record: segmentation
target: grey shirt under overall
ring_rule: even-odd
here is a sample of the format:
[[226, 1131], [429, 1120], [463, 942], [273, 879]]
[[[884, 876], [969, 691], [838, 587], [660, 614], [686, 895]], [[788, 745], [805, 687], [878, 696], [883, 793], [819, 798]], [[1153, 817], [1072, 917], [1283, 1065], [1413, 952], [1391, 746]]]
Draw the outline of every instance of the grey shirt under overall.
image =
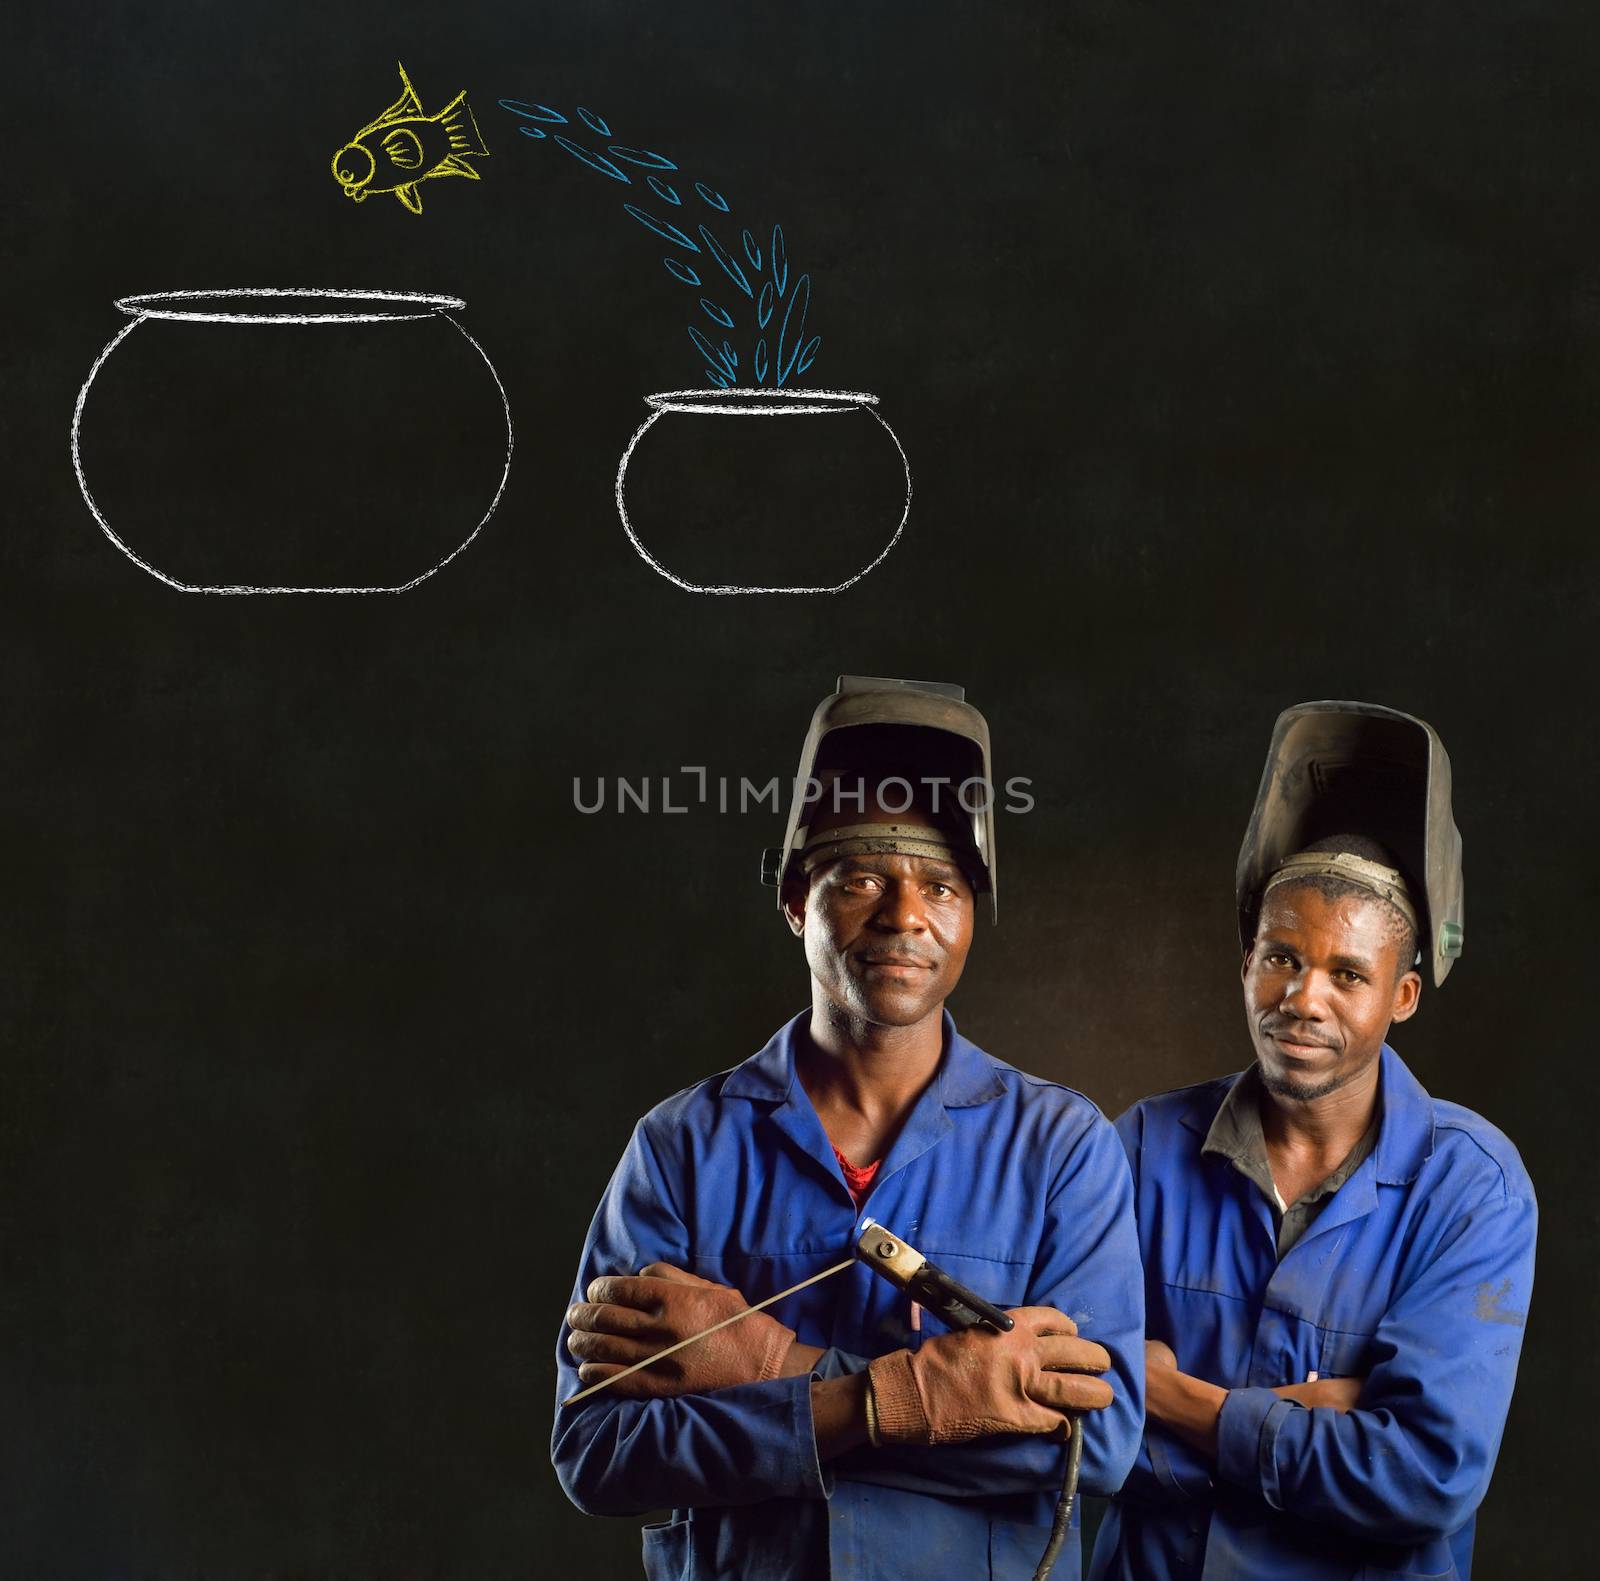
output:
[[1341, 1164], [1320, 1183], [1285, 1208], [1269, 1167], [1259, 1106], [1264, 1091], [1257, 1065], [1250, 1066], [1231, 1087], [1215, 1116], [1202, 1147], [1202, 1153], [1223, 1157], [1260, 1189], [1272, 1208], [1277, 1226], [1277, 1249], [1279, 1260], [1299, 1240], [1326, 1204], [1375, 1147], [1379, 1127], [1379, 1113], [1375, 1110], [1371, 1123]]

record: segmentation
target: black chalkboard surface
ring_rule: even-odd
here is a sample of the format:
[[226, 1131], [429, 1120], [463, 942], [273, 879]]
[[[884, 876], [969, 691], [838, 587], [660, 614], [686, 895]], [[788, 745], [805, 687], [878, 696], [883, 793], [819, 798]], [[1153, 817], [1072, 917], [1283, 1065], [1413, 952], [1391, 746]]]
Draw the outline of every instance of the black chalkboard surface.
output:
[[[1305, 697], [1379, 700], [1431, 720], [1451, 750], [1473, 902], [1467, 956], [1398, 1042], [1428, 1088], [1488, 1114], [1520, 1146], [1545, 1205], [1538, 1295], [1475, 1574], [1568, 1575], [1581, 1563], [1596, 1231], [1586, 1183], [1597, 1094], [1584, 983], [1594, 880], [1597, 409], [1595, 11], [1585, 4], [862, 4], [304, 5], [43, 6], [11, 18], [5, 532], [0, 542], [4, 810], [0, 1574], [17, 1578], [632, 1575], [633, 1524], [579, 1516], [548, 1467], [552, 1349], [586, 1222], [635, 1116], [670, 1091], [749, 1054], [807, 998], [803, 960], [754, 877], [780, 820], [737, 790], [790, 772], [809, 710], [841, 671], [959, 681], [991, 721], [999, 775], [1029, 778], [1034, 807], [1000, 819], [1005, 898], [952, 1007], [964, 1031], [1005, 1059], [1084, 1089], [1104, 1108], [1243, 1064], [1230, 873], [1274, 715]], [[790, 411], [765, 425], [703, 408], [750, 398]], [[482, 148], [433, 119], [463, 90]], [[649, 812], [613, 792], [649, 783]]]

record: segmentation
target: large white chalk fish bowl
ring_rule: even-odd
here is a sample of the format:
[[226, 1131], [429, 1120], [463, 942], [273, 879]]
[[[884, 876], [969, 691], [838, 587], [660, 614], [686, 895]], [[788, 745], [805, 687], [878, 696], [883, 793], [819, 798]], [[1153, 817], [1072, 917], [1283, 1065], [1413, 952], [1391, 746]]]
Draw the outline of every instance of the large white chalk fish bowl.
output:
[[634, 434], [621, 459], [615, 486], [617, 508], [632, 546], [656, 572], [686, 591], [711, 594], [822, 594], [843, 592], [880, 564], [901, 538], [910, 508], [911, 476], [903, 448], [870, 394], [848, 391], [738, 388], [663, 392], [646, 398], [653, 412]]
[[459, 298], [401, 292], [264, 288], [173, 292], [124, 298], [115, 304], [130, 320], [103, 350], [80, 390], [72, 428], [72, 457], [84, 499], [109, 540], [146, 572], [179, 591], [222, 594], [405, 592], [428, 579], [470, 545], [499, 503], [510, 464], [513, 430], [502, 384], [485, 351], [454, 316], [466, 307]]

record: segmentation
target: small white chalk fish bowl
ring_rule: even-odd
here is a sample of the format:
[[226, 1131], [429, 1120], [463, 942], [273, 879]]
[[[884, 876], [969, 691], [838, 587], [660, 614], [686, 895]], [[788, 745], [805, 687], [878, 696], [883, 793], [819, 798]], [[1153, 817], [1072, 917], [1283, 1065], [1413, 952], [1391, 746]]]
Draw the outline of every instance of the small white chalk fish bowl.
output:
[[628, 442], [616, 478], [616, 500], [624, 529], [636, 550], [655, 571], [686, 591], [713, 594], [819, 594], [843, 592], [881, 563], [900, 539], [909, 513], [912, 476], [900, 441], [877, 409], [877, 396], [854, 391], [736, 388], [663, 392], [645, 398], [653, 412]]
[[512, 426], [503, 386], [485, 351], [454, 317], [466, 306], [459, 298], [392, 291], [256, 288], [133, 295], [115, 303], [130, 320], [99, 355], [80, 391], [72, 425], [72, 458], [84, 499], [107, 538], [140, 568], [178, 591], [224, 594], [405, 592], [429, 578], [472, 543], [499, 503], [511, 462]]

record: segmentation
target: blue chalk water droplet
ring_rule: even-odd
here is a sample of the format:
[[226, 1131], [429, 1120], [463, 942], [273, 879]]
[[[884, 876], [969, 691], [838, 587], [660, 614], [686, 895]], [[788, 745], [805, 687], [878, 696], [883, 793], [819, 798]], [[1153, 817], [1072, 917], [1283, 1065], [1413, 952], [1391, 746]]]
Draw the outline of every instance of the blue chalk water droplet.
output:
[[786, 289], [788, 278], [788, 264], [781, 226], [774, 225], [770, 251], [770, 267], [777, 295], [782, 296]]
[[518, 127], [518, 131], [523, 135], [531, 138], [544, 139], [547, 135], [541, 128], [524, 124]]
[[796, 365], [796, 374], [804, 374], [811, 366], [817, 349], [820, 344], [821, 336], [815, 334], [807, 344], [801, 354]]
[[726, 366], [730, 368], [736, 368], [738, 363], [738, 357], [736, 352], [729, 342], [725, 339], [722, 344], [722, 354]]
[[689, 266], [672, 257], [664, 257], [662, 261], [668, 272], [685, 284], [696, 287], [701, 285], [700, 276]]
[[768, 361], [767, 342], [764, 338], [759, 340], [754, 355], [754, 368], [758, 384], [765, 384], [768, 367]]
[[696, 243], [676, 227], [667, 222], [656, 218], [634, 204], [628, 203], [624, 205], [625, 212], [662, 238], [683, 246], [696, 253], [700, 251]]
[[514, 114], [528, 119], [558, 124], [567, 124], [567, 117], [554, 109], [541, 104], [524, 102], [506, 98], [498, 101], [501, 107]]
[[673, 171], [678, 168], [674, 162], [657, 152], [620, 145], [611, 145], [607, 151], [614, 157], [625, 162], [659, 170]]
[[742, 232], [742, 240], [746, 256], [752, 268], [759, 270], [762, 262], [760, 249], [749, 230], [745, 228]]
[[753, 296], [752, 288], [741, 266], [726, 250], [703, 223], [698, 228], [699, 234], [708, 250], [729, 277], [743, 292], [748, 298]]
[[762, 329], [766, 328], [772, 314], [774, 302], [774, 288], [771, 281], [767, 281], [763, 285], [758, 302], [758, 327]]
[[671, 204], [677, 206], [681, 206], [681, 200], [675, 189], [652, 174], [646, 177], [649, 186], [660, 197]]
[[732, 372], [725, 362], [721, 353], [697, 327], [689, 326], [688, 333], [702, 355], [711, 366], [719, 368], [728, 373]]
[[710, 317], [722, 326], [730, 329], [734, 327], [734, 321], [729, 313], [703, 296], [700, 300], [700, 306]]
[[702, 182], [695, 181], [695, 189], [698, 195], [708, 204], [719, 211], [725, 213], [729, 212], [729, 205], [726, 199]]
[[602, 118], [580, 105], [576, 113], [589, 128], [602, 137], [609, 137], [611, 133], [610, 128]]
[[552, 134], [551, 140], [570, 154], [597, 171], [625, 184], [631, 184], [631, 178], [617, 165], [603, 155], [584, 148], [562, 134]]
[[794, 371], [801, 347], [810, 294], [809, 275], [803, 275], [796, 280], [796, 291], [789, 300], [780, 331], [776, 363], [776, 383], [781, 389]]

